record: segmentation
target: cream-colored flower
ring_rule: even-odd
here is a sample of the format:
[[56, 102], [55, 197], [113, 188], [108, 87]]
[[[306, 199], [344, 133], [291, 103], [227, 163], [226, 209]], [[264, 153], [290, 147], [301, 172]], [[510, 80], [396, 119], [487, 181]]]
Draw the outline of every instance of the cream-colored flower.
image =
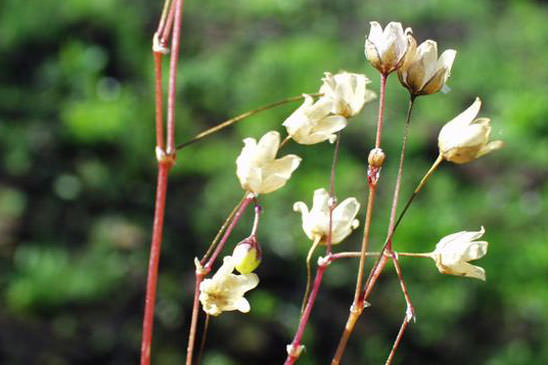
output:
[[468, 263], [468, 261], [476, 260], [484, 256], [487, 252], [488, 242], [484, 241], [473, 241], [483, 236], [485, 231], [482, 226], [479, 232], [471, 232], [463, 231], [449, 235], [441, 239], [437, 244], [435, 249], [430, 255], [434, 260], [438, 269], [442, 273], [480, 279], [485, 281], [485, 269]]
[[244, 298], [244, 294], [258, 285], [259, 281], [258, 276], [253, 273], [238, 275], [233, 274], [235, 262], [231, 256], [226, 256], [221, 267], [217, 271], [212, 278], [203, 280], [200, 286], [200, 292], [199, 299], [205, 312], [210, 315], [217, 316], [223, 312], [237, 310], [244, 313], [250, 312], [250, 303]]
[[505, 144], [500, 140], [488, 142], [491, 130], [490, 119], [486, 118], [476, 118], [481, 106], [481, 102], [480, 98], [476, 98], [475, 102], [467, 109], [452, 120], [445, 124], [439, 133], [438, 144], [441, 155], [445, 160], [460, 164], [474, 160], [494, 150], [501, 149]]
[[[319, 239], [321, 244], [326, 244], [327, 237], [329, 233], [329, 194], [325, 189], [321, 188], [314, 191], [313, 204], [310, 210], [304, 202], [296, 202], [293, 207], [294, 211], [302, 213], [302, 223], [303, 229], [308, 238], [314, 241]], [[359, 225], [359, 221], [355, 218], [359, 210], [360, 205], [356, 198], [351, 197], [346, 199], [336, 206], [333, 211], [332, 220], [332, 244], [336, 244], [342, 241]]]
[[369, 34], [365, 42], [365, 55], [367, 60], [382, 74], [386, 75], [399, 68], [403, 62], [408, 48], [409, 42], [408, 36], [412, 34], [411, 28], [407, 28], [404, 32], [401, 22], [391, 22], [385, 27], [384, 31], [378, 22], [374, 21], [369, 23], [371, 25]]
[[319, 143], [328, 140], [332, 142], [337, 138], [335, 133], [346, 127], [347, 121], [345, 117], [338, 115], [331, 115], [331, 111], [334, 107], [333, 101], [328, 98], [321, 98], [314, 102], [313, 98], [309, 95], [303, 94], [305, 99], [302, 105], [291, 114], [283, 123], [289, 136], [298, 143], [308, 145]]
[[360, 112], [365, 104], [373, 100], [377, 96], [374, 92], [365, 88], [371, 82], [365, 75], [361, 74], [342, 72], [334, 75], [326, 71], [322, 79], [323, 83], [318, 93], [324, 94], [323, 98], [329, 98], [332, 102], [332, 114], [341, 115], [347, 118], [352, 117]]
[[398, 70], [398, 76], [401, 82], [410, 92], [413, 96], [433, 94], [443, 89], [449, 76], [456, 55], [456, 51], [452, 49], [445, 50], [438, 59], [438, 54], [437, 43], [432, 40], [427, 40], [416, 47], [416, 42], [412, 36], [410, 36], [411, 42], [403, 64]]
[[257, 194], [270, 193], [284, 186], [293, 172], [300, 164], [301, 158], [295, 155], [287, 155], [276, 160], [276, 156], [280, 143], [280, 134], [275, 131], [270, 131], [263, 136], [258, 142], [253, 138], [248, 138], [244, 139], [244, 146], [236, 161], [237, 167], [237, 175], [241, 185], [244, 190]]

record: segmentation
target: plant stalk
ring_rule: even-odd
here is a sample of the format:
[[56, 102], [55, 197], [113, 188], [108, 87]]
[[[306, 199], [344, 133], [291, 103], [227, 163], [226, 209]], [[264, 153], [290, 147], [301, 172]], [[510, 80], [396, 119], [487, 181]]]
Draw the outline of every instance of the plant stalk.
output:
[[225, 245], [233, 230], [249, 203], [255, 199], [254, 195], [248, 193], [240, 203], [237, 210], [225, 231], [215, 250], [205, 265], [204, 266], [201, 262], [199, 267], [196, 268], [195, 279], [195, 286], [191, 319], [187, 346], [186, 365], [192, 365], [192, 361], [195, 343], [199, 309], [199, 305], [200, 285], [206, 275], [211, 271], [213, 264]]
[[[175, 149], [182, 149], [211, 135], [224, 129], [249, 117], [259, 113], [273, 108], [282, 105], [296, 101], [304, 99], [304, 96], [301, 95], [280, 100], [276, 102], [265, 105], [246, 112], [222, 122], [200, 133], [191, 139], [178, 145]], [[320, 96], [323, 94], [309, 94], [314, 97]], [[281, 145], [285, 144], [287, 141], [284, 140]]]

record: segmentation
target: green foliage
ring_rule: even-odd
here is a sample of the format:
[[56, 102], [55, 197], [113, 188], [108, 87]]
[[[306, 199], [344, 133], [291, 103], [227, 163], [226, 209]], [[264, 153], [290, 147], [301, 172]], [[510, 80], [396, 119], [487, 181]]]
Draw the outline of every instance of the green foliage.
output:
[[[435, 156], [436, 135], [441, 125], [456, 115], [478, 95], [484, 100], [483, 116], [491, 117], [494, 138], [506, 140], [507, 148], [465, 166], [444, 164], [409, 212], [395, 238], [395, 246], [404, 251], [428, 251], [447, 233], [486, 227], [490, 253], [478, 263], [487, 270], [487, 283], [440, 275], [430, 260], [402, 258], [404, 272], [419, 320], [411, 325], [398, 353], [396, 363], [486, 364], [490, 365], [547, 363], [548, 315], [546, 220], [548, 209], [548, 127], [547, 8], [545, 2], [509, 0], [253, 1], [186, 0], [177, 106], [177, 142], [181, 142], [222, 120], [278, 99], [318, 90], [323, 71], [365, 72], [373, 81], [372, 88], [378, 90], [378, 75], [363, 60], [363, 41], [371, 20], [397, 20], [413, 28], [420, 41], [430, 37], [438, 41], [440, 49], [455, 48], [458, 52], [449, 86], [451, 93], [419, 98], [412, 125], [402, 198], [406, 198]], [[154, 193], [153, 74], [150, 41], [162, 2], [136, 1], [78, 0], [27, 2], [4, 0], [0, 5], [0, 277], [2, 341], [0, 359], [8, 364], [136, 363]], [[280, 124], [299, 103], [264, 112], [180, 152], [170, 181], [158, 296], [158, 307], [153, 355], [155, 364], [182, 364], [193, 288], [193, 258], [202, 254], [229, 211], [241, 196], [233, 165], [245, 137], [259, 137], [269, 129], [281, 129]], [[212, 321], [203, 364], [280, 363], [296, 324], [304, 282], [304, 258], [310, 245], [300, 227], [300, 216], [290, 208], [295, 200], [310, 202], [314, 189], [327, 186], [333, 147], [327, 143], [310, 147], [289, 145], [285, 151], [303, 156], [303, 162], [286, 188], [260, 200], [265, 209], [259, 233], [264, 258], [258, 272], [262, 283], [249, 297], [253, 311], [246, 317], [232, 312]], [[346, 356], [347, 363], [382, 363], [404, 316], [404, 303], [391, 266], [371, 299], [372, 305], [351, 342]], [[305, 338], [307, 349], [302, 364], [326, 364], [340, 333], [351, 299], [356, 263], [330, 267]], [[352, 120], [342, 139], [343, 148], [337, 172], [338, 197], [356, 196], [365, 206], [365, 161], [374, 137], [375, 104]], [[387, 119], [383, 143], [387, 154], [373, 226], [372, 249], [378, 249], [384, 237], [407, 97], [393, 75], [389, 81]], [[252, 215], [246, 215], [230, 241], [228, 251], [247, 234]], [[355, 232], [340, 250], [357, 249], [362, 232]]]

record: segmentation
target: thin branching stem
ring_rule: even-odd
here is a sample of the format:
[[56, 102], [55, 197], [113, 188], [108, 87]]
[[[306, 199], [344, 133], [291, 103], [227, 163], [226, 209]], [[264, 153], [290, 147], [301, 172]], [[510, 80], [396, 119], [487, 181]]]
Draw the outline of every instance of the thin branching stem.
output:
[[[158, 169], [152, 239], [148, 267], [145, 300], [145, 307], [143, 317], [143, 323], [140, 365], [150, 365], [152, 334], [153, 336], [154, 315], [159, 263], [161, 249], [169, 171], [175, 162], [175, 156], [165, 156], [163, 108], [162, 65], [162, 52], [153, 48], [155, 75], [155, 123]], [[172, 60], [170, 68], [170, 86], [168, 94], [168, 100], [175, 100], [175, 77], [171, 77], [176, 73], [179, 48], [178, 47], [181, 23], [182, 0], [175, 0], [178, 6], [178, 20], [176, 21], [174, 35], [172, 42], [177, 44], [172, 54]], [[168, 148], [169, 141], [173, 141], [175, 132], [174, 105], [168, 104], [168, 116], [171, 116], [171, 122], [168, 122], [167, 134]], [[166, 29], [171, 28], [168, 15], [166, 24], [166, 9], [170, 7], [168, 1], [164, 4], [164, 8], [158, 29]], [[156, 32], [154, 40], [159, 36]]]
[[401, 326], [390, 353], [386, 361], [385, 365], [390, 365], [402, 339], [406, 329], [409, 324], [409, 322], [407, 319], [407, 314], [404, 318]]
[[240, 219], [248, 205], [256, 198], [252, 193], [248, 193], [245, 198], [240, 205], [232, 220], [228, 226], [224, 234], [211, 256], [207, 262], [204, 266], [205, 271], [209, 271], [213, 265], [216, 259], [223, 249], [235, 226]]
[[421, 180], [413, 193], [408, 200], [395, 223], [390, 235], [387, 238], [381, 252], [383, 253], [376, 262], [371, 271], [365, 286], [363, 294], [364, 301], [367, 299], [383, 269], [387, 262], [385, 253], [390, 243], [395, 232], [412, 203], [418, 194], [423, 188], [436, 170], [443, 161], [443, 159], [440, 154], [433, 164]]
[[167, 190], [168, 176], [170, 165], [165, 163], [159, 163], [158, 167], [158, 171], [153, 228], [152, 240], [148, 268], [145, 301], [145, 307], [143, 319], [143, 324], [141, 348], [141, 365], [149, 365], [150, 361], [152, 334], [153, 334], [154, 314], [156, 292], [159, 260], [161, 248], [165, 207]]
[[163, 151], [165, 147], [164, 139], [163, 114], [163, 98], [162, 75], [162, 60], [163, 54], [159, 52], [153, 52], [155, 72], [155, 115], [156, 137], [156, 146]]
[[[404, 133], [396, 182], [394, 192], [386, 241], [381, 251], [382, 254], [376, 262], [371, 271], [362, 294], [363, 301], [367, 299], [375, 284], [378, 278], [382, 272], [388, 260], [385, 254], [387, 250], [389, 255], [392, 259], [397, 266], [397, 260], [393, 254], [392, 256], [392, 238], [395, 232], [395, 228], [399, 222], [395, 220], [401, 186], [401, 182], [403, 174], [403, 166], [406, 154], [406, 148], [410, 122], [413, 109], [415, 102], [415, 97], [411, 95], [408, 110], [404, 127]], [[401, 278], [399, 282], [403, 282]]]
[[[301, 351], [301, 343], [303, 334], [308, 322], [316, 297], [321, 285], [324, 273], [330, 263], [330, 260], [324, 260], [318, 263], [318, 267], [312, 288], [309, 296], [308, 293], [310, 286], [310, 262], [312, 254], [315, 248], [320, 243], [322, 236], [315, 240], [311, 249], [307, 257], [307, 287], [305, 291], [301, 316], [295, 336], [288, 348], [288, 355], [284, 365], [290, 365], [295, 363], [300, 355]], [[337, 163], [340, 146], [341, 133], [338, 133], [331, 166], [330, 175], [330, 185], [329, 190], [330, 194], [329, 209], [329, 220], [328, 233], [326, 239], [326, 257], [332, 256], [331, 249], [332, 242], [333, 214], [333, 210], [335, 209], [336, 203], [334, 192], [335, 190], [335, 171]]]
[[[264, 111], [286, 104], [304, 99], [303, 95], [297, 96], [286, 98], [273, 103], [268, 104], [251, 110], [234, 117], [226, 120], [200, 133], [194, 137], [187, 141], [180, 144], [175, 148], [181, 149], [201, 140], [224, 129], [249, 117]], [[309, 94], [314, 97], [320, 96], [323, 94]], [[280, 146], [280, 147], [284, 145], [287, 141], [285, 139]], [[288, 140], [291, 138], [286, 138]]]
[[156, 32], [157, 35], [162, 34], [166, 25], [166, 22], [171, 8], [172, 0], [165, 0], [160, 19]]
[[302, 303], [301, 308], [301, 313], [304, 312], [306, 304], [307, 304], [311, 286], [311, 282], [312, 278], [311, 277], [312, 273], [311, 266], [311, 261], [313, 254], [318, 246], [321, 240], [321, 236], [317, 236], [313, 242], [307, 254], [306, 261], [306, 285]]
[[195, 278], [195, 286], [191, 319], [187, 347], [186, 365], [192, 365], [192, 361], [194, 349], [198, 319], [199, 307], [199, 303], [200, 285], [206, 275], [210, 272], [217, 257], [221, 252], [236, 225], [246, 208], [255, 198], [253, 194], [248, 193], [238, 206], [233, 218], [230, 222], [211, 256], [205, 265], [200, 264], [196, 269]]
[[[340, 339], [334, 356], [331, 363], [333, 365], [339, 365], [344, 353], [348, 340], [358, 318], [363, 310], [365, 302], [360, 300], [361, 289], [363, 284], [366, 257], [373, 211], [377, 184], [380, 172], [379, 168], [370, 166], [368, 168], [368, 181], [369, 189], [363, 235], [361, 248], [361, 252], [356, 282], [354, 297], [345, 327]], [[379, 102], [379, 108], [375, 144], [375, 148], [380, 148], [384, 117], [387, 75], [381, 73], [381, 84]]]
[[204, 322], [204, 326], [202, 332], [199, 350], [196, 359], [196, 365], [200, 365], [201, 358], [205, 349], [206, 340], [207, 338], [207, 334], [209, 329], [209, 325], [211, 317], [209, 314], [206, 314]]
[[200, 264], [203, 266], [215, 248], [218, 242], [228, 225], [231, 221], [246, 197], [247, 193], [245, 193], [241, 200], [236, 204], [218, 231], [215, 237], [212, 241], [206, 252], [200, 261]]
[[327, 242], [326, 246], [326, 250], [327, 254], [331, 254], [332, 250], [332, 236], [333, 212], [336, 206], [335, 185], [335, 176], [336, 166], [340, 149], [340, 145], [342, 136], [342, 131], [337, 134], [336, 140], [333, 157], [330, 174], [329, 199], [329, 224]]

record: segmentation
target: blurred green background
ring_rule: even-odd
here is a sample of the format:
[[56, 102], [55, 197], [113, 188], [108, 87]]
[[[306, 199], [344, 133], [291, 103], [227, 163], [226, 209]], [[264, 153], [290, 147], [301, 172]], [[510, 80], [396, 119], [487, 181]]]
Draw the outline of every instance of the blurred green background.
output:
[[[431, 261], [402, 258], [403, 270], [417, 310], [417, 323], [410, 326], [395, 360], [399, 364], [548, 364], [548, 248], [547, 244], [548, 178], [548, 10], [547, 1], [491, 0], [233, 0], [186, 0], [184, 15], [177, 115], [177, 138], [180, 142], [223, 119], [279, 99], [318, 89], [322, 72], [345, 70], [367, 74], [378, 91], [378, 75], [363, 59], [363, 42], [371, 20], [396, 20], [413, 28], [419, 41], [432, 37], [441, 47], [458, 49], [448, 94], [419, 98], [413, 120], [402, 197], [408, 195], [435, 157], [437, 131], [479, 95], [484, 101], [482, 115], [492, 117], [493, 138], [506, 140], [507, 148], [465, 166], [444, 164], [408, 214], [394, 240], [397, 249], [426, 252], [445, 234], [486, 226], [489, 254], [476, 263], [487, 269], [487, 282], [440, 275]], [[44, 0], [37, 2], [2, 0], [0, 10], [0, 364], [135, 364], [138, 360], [146, 267], [151, 225], [155, 176], [151, 37], [162, 6], [161, 0]], [[233, 164], [246, 136], [258, 137], [279, 125], [298, 104], [292, 104], [259, 115], [181, 152], [170, 180], [153, 349], [153, 364], [183, 364], [193, 283], [193, 258], [201, 254], [241, 193]], [[253, 310], [248, 316], [232, 312], [212, 321], [203, 364], [280, 364], [297, 324], [305, 277], [304, 256], [310, 245], [300, 227], [300, 216], [290, 210], [294, 201], [311, 202], [313, 189], [327, 186], [333, 146], [326, 143], [309, 147], [290, 145], [286, 151], [303, 156], [303, 162], [286, 188], [261, 198], [265, 214], [259, 234], [265, 257], [258, 271], [262, 284], [248, 296]], [[383, 364], [406, 310], [392, 266], [389, 266], [371, 297], [372, 305], [361, 321], [345, 355], [344, 364]], [[304, 339], [308, 349], [299, 364], [328, 364], [348, 313], [357, 263], [350, 261], [331, 266]], [[354, 195], [365, 205], [365, 160], [372, 145], [377, 107], [375, 102], [352, 121], [345, 134], [335, 187], [340, 199]], [[384, 147], [387, 154], [372, 233], [372, 249], [379, 247], [385, 232], [408, 93], [390, 76]], [[247, 215], [229, 243], [245, 238], [252, 220]], [[359, 247], [361, 228], [339, 248], [350, 251]]]

